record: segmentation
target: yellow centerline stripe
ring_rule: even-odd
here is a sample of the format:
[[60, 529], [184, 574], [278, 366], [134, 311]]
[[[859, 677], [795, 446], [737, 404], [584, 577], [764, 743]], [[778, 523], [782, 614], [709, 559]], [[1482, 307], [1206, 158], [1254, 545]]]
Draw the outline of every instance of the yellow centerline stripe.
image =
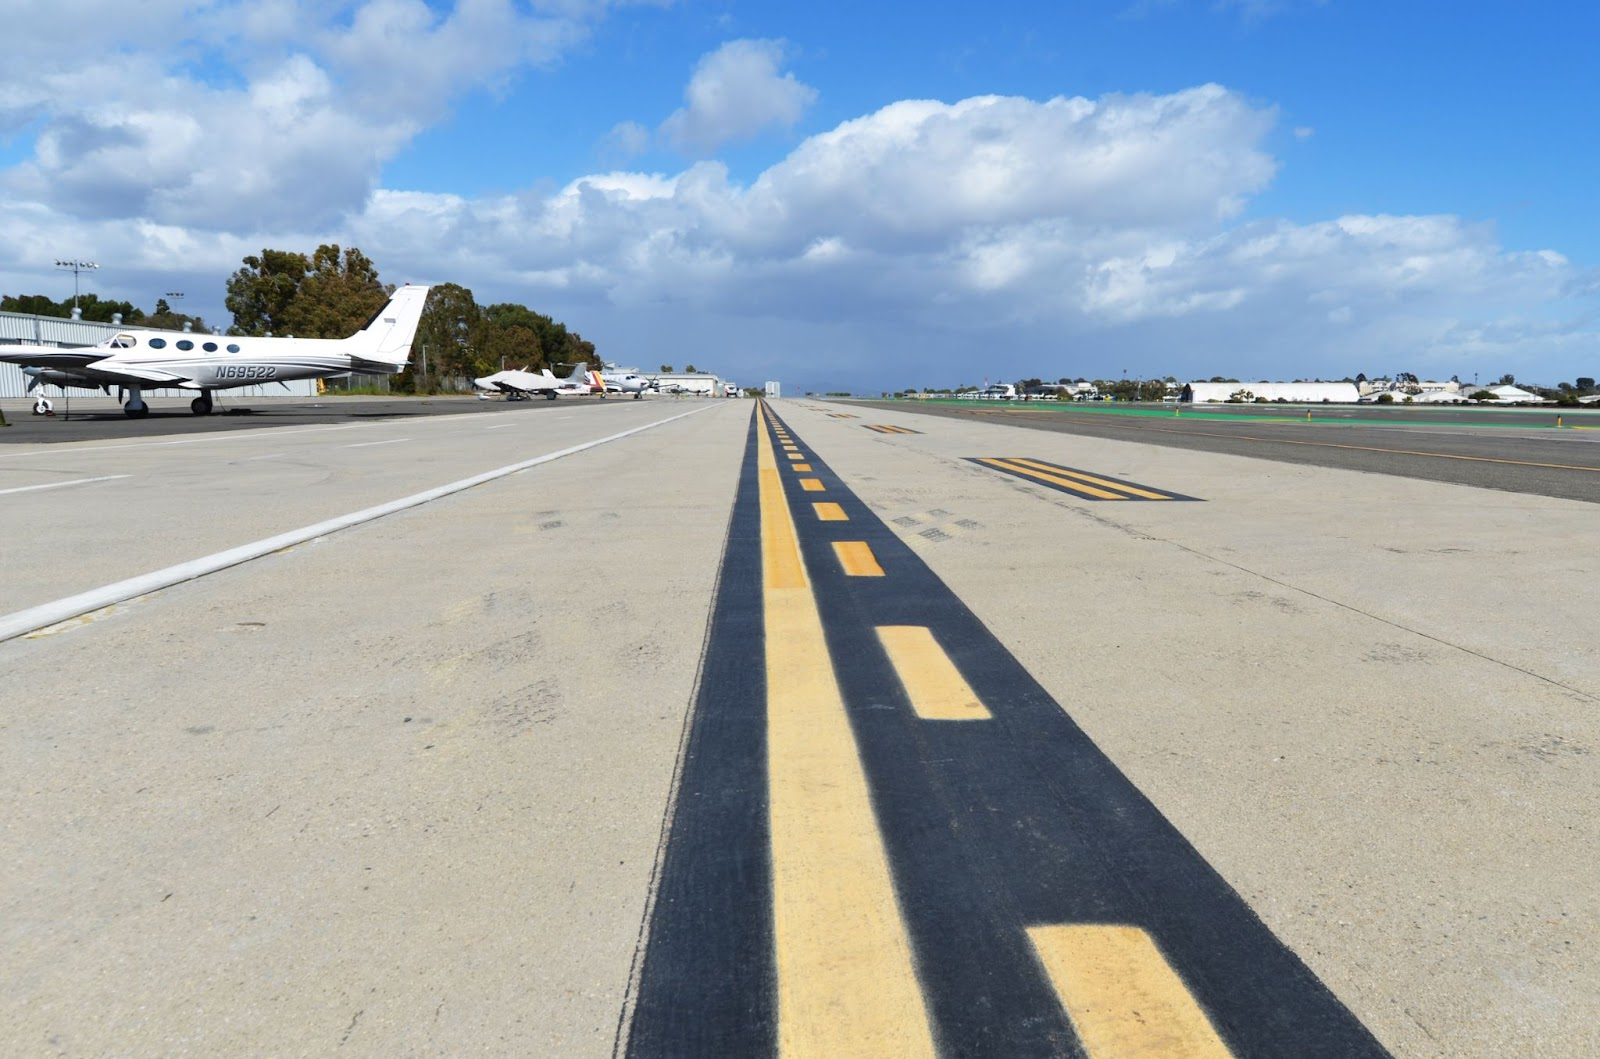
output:
[[812, 492], [825, 491], [825, 487], [818, 478], [802, 478], [797, 480], [804, 491]]
[[933, 1038], [862, 765], [825, 642], [820, 615], [808, 581], [770, 440], [762, 430], [757, 443], [765, 578], [765, 645], [767, 673], [767, 745], [777, 987], [778, 1052], [782, 1056], [934, 1056]]
[[812, 506], [819, 521], [849, 521], [848, 516], [839, 504], [831, 502], [814, 502]]
[[844, 572], [849, 576], [881, 577], [885, 575], [868, 543], [863, 541], [838, 541], [833, 543], [834, 550]]
[[1231, 1059], [1231, 1054], [1202, 1010], [1146, 932], [1136, 927], [1117, 925], [1054, 925], [1028, 928], [1027, 933], [1056, 990], [1090, 1059], [1155, 1059]]
[[988, 720], [991, 714], [965, 680], [928, 628], [917, 626], [878, 626], [875, 631], [918, 717], [931, 720]]
[[995, 467], [1019, 473], [1025, 476], [1063, 486], [1078, 492], [1091, 494], [1102, 499], [1113, 500], [1124, 500], [1128, 498], [1122, 494], [1110, 492], [1052, 474], [1046, 474], [1025, 468], [1013, 467], [1007, 461], [996, 458], [983, 458], [978, 461]]
[[812, 467], [808, 464], [800, 463], [790, 464], [792, 470], [799, 472], [812, 472]]
[[1008, 458], [1008, 462], [1020, 466], [1042, 470], [1047, 473], [1087, 482], [1129, 494], [1137, 495], [1150, 499], [1166, 500], [1172, 498], [1168, 494], [1102, 478], [1083, 472], [1069, 470], [1031, 459], [1020, 458]]

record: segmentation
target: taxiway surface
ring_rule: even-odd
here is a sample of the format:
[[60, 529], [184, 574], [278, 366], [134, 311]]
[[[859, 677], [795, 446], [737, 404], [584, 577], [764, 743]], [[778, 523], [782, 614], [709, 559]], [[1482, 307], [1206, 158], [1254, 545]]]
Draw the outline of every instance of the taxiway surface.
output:
[[1131, 406], [960, 401], [906, 402], [862, 402], [867, 407], [944, 417], [985, 419], [1033, 429], [1319, 466], [1600, 502], [1600, 411], [1564, 409], [1398, 408], [1383, 406]]
[[642, 427], [639, 432], [1, 644], [0, 789], [12, 811], [0, 836], [0, 1051], [12, 1052], [608, 1054], [1101, 1054], [1163, 1033], [1194, 1055], [1590, 1056], [1598, 1049], [1599, 669], [1589, 645], [1599, 590], [1586, 570], [1596, 508], [1580, 501], [1031, 429], [986, 417], [939, 418], [846, 404], [702, 402], [699, 411], [645, 400], [552, 415], [492, 414], [0, 451], [6, 602], [1, 611]]

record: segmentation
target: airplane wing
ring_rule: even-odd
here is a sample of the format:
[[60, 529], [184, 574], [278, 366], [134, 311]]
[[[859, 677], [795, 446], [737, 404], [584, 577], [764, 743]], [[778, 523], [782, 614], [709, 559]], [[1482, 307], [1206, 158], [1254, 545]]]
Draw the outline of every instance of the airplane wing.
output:
[[126, 378], [133, 385], [179, 385], [190, 380], [189, 376], [183, 375], [160, 369], [131, 365], [119, 362], [103, 360], [84, 366], [106, 377]]
[[7, 362], [27, 367], [42, 367], [69, 370], [79, 369], [105, 357], [106, 350], [99, 347], [16, 346], [0, 346], [0, 362]]

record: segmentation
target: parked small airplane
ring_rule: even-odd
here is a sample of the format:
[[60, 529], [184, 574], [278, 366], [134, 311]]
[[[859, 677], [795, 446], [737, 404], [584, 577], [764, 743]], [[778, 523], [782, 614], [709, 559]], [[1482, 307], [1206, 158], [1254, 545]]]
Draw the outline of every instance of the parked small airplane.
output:
[[619, 390], [624, 393], [633, 393], [635, 400], [640, 399], [645, 392], [659, 392], [659, 383], [657, 379], [633, 373], [612, 374], [601, 372], [607, 389]]
[[562, 382], [544, 368], [539, 373], [516, 369], [507, 369], [474, 380], [474, 387], [481, 391], [504, 394], [506, 401], [528, 400], [535, 395], [541, 394], [553, 401]]
[[552, 401], [558, 396], [573, 396], [597, 393], [603, 398], [611, 387], [600, 374], [581, 363], [566, 378], [557, 378], [546, 367], [536, 373], [523, 369], [507, 369], [474, 380], [473, 385], [477, 390], [504, 394], [507, 401], [525, 400], [539, 394]]
[[315, 339], [219, 336], [149, 329], [123, 329], [105, 342], [89, 347], [0, 346], [0, 361], [19, 364], [30, 378], [28, 391], [41, 384], [108, 391], [113, 385], [126, 392], [125, 414], [138, 418], [150, 413], [142, 395], [144, 389], [178, 388], [201, 391], [189, 406], [195, 415], [211, 414], [215, 390], [265, 383], [349, 375], [386, 375], [404, 369], [430, 287], [408, 285], [397, 289], [380, 311], [357, 333], [345, 339]]
[[599, 372], [592, 369], [585, 363], [574, 364], [571, 374], [561, 381], [560, 389], [564, 394], [583, 395], [598, 393], [602, 398], [606, 396], [607, 384]]

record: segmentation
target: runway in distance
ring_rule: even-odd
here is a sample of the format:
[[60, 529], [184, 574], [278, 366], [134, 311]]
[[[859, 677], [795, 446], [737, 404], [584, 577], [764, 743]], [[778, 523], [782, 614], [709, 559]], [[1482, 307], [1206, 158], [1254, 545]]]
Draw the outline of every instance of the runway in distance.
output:
[[135, 328], [124, 329], [103, 343], [89, 347], [0, 346], [0, 361], [19, 364], [29, 377], [28, 391], [42, 384], [109, 392], [114, 386], [126, 392], [125, 414], [143, 418], [150, 412], [142, 396], [144, 389], [176, 388], [201, 391], [190, 406], [196, 416], [213, 412], [213, 391], [272, 382], [354, 375], [386, 375], [401, 371], [409, 361], [411, 346], [429, 290], [426, 284], [398, 288], [380, 311], [358, 333], [343, 339], [305, 339], [289, 337], [235, 337]]

